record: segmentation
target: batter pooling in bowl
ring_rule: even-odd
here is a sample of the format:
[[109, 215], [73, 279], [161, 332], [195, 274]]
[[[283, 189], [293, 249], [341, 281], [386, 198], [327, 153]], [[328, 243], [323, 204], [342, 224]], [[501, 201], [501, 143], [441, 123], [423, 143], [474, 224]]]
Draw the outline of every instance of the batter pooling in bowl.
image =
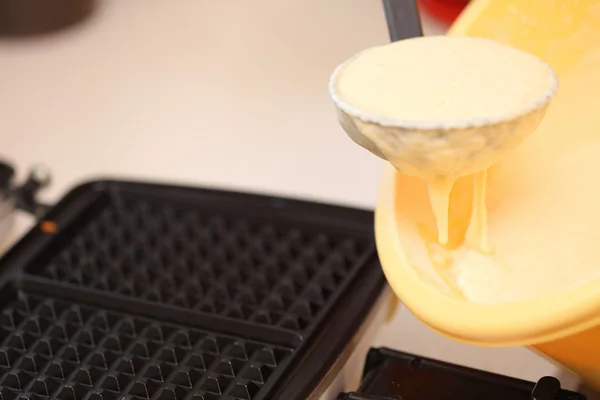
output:
[[340, 121], [349, 136], [359, 144], [393, 164], [401, 173], [422, 179], [427, 184], [431, 206], [437, 221], [438, 250], [429, 255], [435, 264], [444, 265], [452, 261], [448, 252], [444, 250], [449, 238], [448, 210], [450, 193], [457, 178], [473, 174], [475, 180], [472, 214], [464, 245], [483, 253], [492, 251], [486, 235], [487, 223], [485, 204], [486, 170], [506, 153], [515, 149], [537, 127], [557, 87], [557, 77], [548, 65], [532, 55], [487, 39], [437, 36], [409, 39], [365, 50], [339, 66], [330, 80], [330, 93], [337, 107]]

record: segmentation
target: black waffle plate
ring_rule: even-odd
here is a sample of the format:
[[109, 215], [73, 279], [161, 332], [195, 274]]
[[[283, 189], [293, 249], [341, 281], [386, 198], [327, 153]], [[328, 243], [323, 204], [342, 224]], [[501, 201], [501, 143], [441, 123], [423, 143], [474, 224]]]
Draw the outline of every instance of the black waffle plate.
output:
[[339, 395], [338, 400], [502, 400], [586, 400], [585, 396], [578, 393], [560, 389], [560, 382], [553, 378], [543, 378], [536, 383], [530, 382], [434, 360], [388, 349], [370, 349], [365, 366], [363, 381], [358, 392]]
[[375, 255], [372, 212], [270, 197], [219, 191], [126, 182], [102, 181], [82, 185], [71, 192], [3, 258], [0, 268], [2, 319], [0, 342], [0, 393], [3, 400], [21, 398], [38, 399], [195, 399], [214, 400], [305, 399], [314, 390], [357, 331], [386, 284]]

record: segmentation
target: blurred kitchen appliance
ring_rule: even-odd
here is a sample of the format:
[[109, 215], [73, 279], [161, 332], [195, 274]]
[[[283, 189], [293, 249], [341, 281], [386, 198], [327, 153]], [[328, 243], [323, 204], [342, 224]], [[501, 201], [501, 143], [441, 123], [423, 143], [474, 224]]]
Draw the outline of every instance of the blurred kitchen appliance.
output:
[[8, 235], [12, 227], [16, 211], [20, 210], [39, 217], [45, 212], [46, 207], [38, 202], [36, 197], [38, 192], [50, 183], [50, 172], [45, 166], [41, 165], [36, 166], [31, 169], [25, 181], [19, 186], [15, 181], [15, 170], [13, 166], [6, 162], [0, 161], [0, 242], [2, 242]]
[[63, 29], [81, 22], [91, 15], [96, 5], [96, 0], [0, 0], [0, 37], [5, 36], [11, 37], [26, 36], [47, 33]]
[[475, 399], [496, 400], [586, 400], [585, 395], [561, 389], [560, 381], [552, 377], [543, 377], [535, 383], [460, 366], [385, 348], [374, 348], [369, 351], [363, 375], [363, 381], [358, 391], [339, 395], [338, 400], [465, 400]]

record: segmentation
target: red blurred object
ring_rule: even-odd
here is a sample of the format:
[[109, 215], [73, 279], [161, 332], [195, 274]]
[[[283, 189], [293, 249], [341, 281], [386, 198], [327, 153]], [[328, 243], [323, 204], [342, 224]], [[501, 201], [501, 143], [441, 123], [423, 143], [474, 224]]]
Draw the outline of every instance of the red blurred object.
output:
[[470, 0], [417, 0], [421, 9], [429, 14], [433, 17], [448, 24], [454, 23], [454, 21], [466, 6]]

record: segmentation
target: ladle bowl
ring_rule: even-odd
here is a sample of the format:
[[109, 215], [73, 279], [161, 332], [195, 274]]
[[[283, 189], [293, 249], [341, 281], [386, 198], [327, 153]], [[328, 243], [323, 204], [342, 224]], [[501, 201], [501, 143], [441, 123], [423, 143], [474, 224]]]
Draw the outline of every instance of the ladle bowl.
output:
[[[548, 84], [544, 91], [530, 103], [524, 103], [518, 111], [511, 114], [486, 118], [477, 117], [470, 120], [441, 122], [437, 121], [405, 121], [372, 114], [359, 109], [348, 103], [337, 90], [337, 81], [343, 69], [362, 54], [359, 53], [338, 66], [330, 78], [329, 93], [336, 107], [339, 122], [346, 133], [353, 141], [377, 156], [390, 162], [399, 172], [428, 181], [443, 178], [456, 178], [476, 173], [488, 168], [505, 154], [517, 148], [537, 127], [542, 120], [550, 102], [557, 90], [559, 80], [550, 66], [546, 65], [550, 71]], [[417, 95], [399, 92], [398, 96]], [[488, 40], [468, 38], [467, 40]], [[491, 90], [490, 86], [481, 90]]]

